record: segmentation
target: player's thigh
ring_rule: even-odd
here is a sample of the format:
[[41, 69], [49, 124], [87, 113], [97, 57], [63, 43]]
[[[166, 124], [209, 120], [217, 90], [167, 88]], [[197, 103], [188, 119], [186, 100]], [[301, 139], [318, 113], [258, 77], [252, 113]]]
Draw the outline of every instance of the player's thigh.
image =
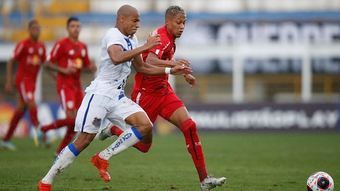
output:
[[31, 82], [28, 80], [23, 80], [16, 84], [16, 87], [21, 98], [23, 102], [27, 104], [31, 102], [35, 103], [35, 84]]
[[161, 116], [172, 123], [177, 126], [180, 126], [181, 123], [190, 118], [189, 114], [184, 104], [178, 97], [176, 94], [168, 94], [162, 103], [161, 107], [162, 109], [160, 113]]
[[75, 89], [74, 88], [66, 87], [62, 87], [62, 88], [58, 90], [58, 91], [60, 98], [62, 106], [65, 111], [76, 111], [76, 103], [77, 93]]
[[151, 124], [151, 122], [144, 110], [137, 104], [128, 98], [124, 97], [119, 100], [108, 117], [111, 119], [119, 117], [119, 118], [123, 120], [130, 125], [137, 127], [142, 126], [148, 125], [149, 127]]
[[108, 113], [108, 107], [109, 107], [112, 100], [109, 98], [105, 96], [98, 95], [92, 94], [86, 94], [79, 109], [77, 113], [75, 124], [75, 131], [78, 132], [83, 132], [92, 134], [96, 134], [99, 130], [100, 127], [103, 120], [105, 120], [106, 116]]
[[148, 94], [144, 92], [133, 92], [131, 98], [131, 99], [135, 102], [140, 106], [141, 106], [148, 116], [152, 123], [154, 123], [160, 113], [161, 109], [160, 105], [161, 105], [163, 99], [162, 96], [155, 96]]

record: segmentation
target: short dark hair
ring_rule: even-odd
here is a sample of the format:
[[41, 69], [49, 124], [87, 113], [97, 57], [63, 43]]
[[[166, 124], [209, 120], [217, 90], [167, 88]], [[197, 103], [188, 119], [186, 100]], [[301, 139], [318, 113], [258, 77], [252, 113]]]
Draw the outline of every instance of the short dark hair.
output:
[[72, 16], [73, 17], [69, 17], [67, 21], [67, 26], [69, 26], [69, 25], [72, 21], [76, 21], [79, 22], [79, 18]]
[[33, 19], [29, 21], [28, 26], [29, 30], [34, 24], [38, 24], [38, 21], [35, 19]]
[[175, 16], [180, 13], [182, 14], [186, 14], [185, 13], [184, 9], [179, 6], [175, 5], [168, 7], [165, 13], [165, 17], [171, 16], [169, 17], [171, 17]]

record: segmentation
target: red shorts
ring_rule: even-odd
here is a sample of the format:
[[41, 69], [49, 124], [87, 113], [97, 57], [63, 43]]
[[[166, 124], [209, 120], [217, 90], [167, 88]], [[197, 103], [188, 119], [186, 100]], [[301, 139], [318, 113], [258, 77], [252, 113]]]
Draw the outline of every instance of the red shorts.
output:
[[19, 93], [20, 97], [21, 100], [26, 103], [30, 101], [35, 101], [35, 82], [33, 82], [29, 80], [22, 80], [16, 83], [16, 87]]
[[168, 120], [175, 111], [179, 108], [184, 106], [183, 102], [178, 98], [176, 94], [171, 92], [171, 93], [165, 95], [161, 95], [149, 94], [144, 92], [140, 92], [134, 91], [131, 96], [131, 99], [141, 106], [147, 114], [153, 124], [157, 118], [158, 114], [159, 115], [165, 119]]
[[58, 91], [59, 96], [64, 110], [78, 110], [81, 104], [84, 94], [82, 88], [78, 87], [65, 87], [65, 86], [61, 88]]

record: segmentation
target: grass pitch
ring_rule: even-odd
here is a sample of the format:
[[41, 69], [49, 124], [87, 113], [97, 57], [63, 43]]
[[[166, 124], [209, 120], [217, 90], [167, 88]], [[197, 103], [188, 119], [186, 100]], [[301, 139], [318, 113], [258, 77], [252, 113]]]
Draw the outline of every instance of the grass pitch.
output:
[[[201, 139], [205, 153], [207, 166], [210, 174], [227, 177], [227, 184], [216, 189], [216, 191], [299, 191], [306, 190], [306, 181], [309, 175], [316, 171], [326, 171], [333, 177], [336, 189], [340, 183], [340, 133], [331, 133], [201, 133]], [[101, 150], [111, 143], [112, 139], [103, 142], [96, 140], [78, 157], [74, 163], [55, 179], [53, 191], [192, 191], [199, 190], [198, 178], [184, 143], [184, 139], [180, 133], [167, 136], [155, 136], [153, 146], [149, 153], [143, 154], [132, 148], [110, 159], [110, 170], [112, 178], [110, 183], [103, 183], [94, 167], [89, 162], [92, 155]], [[17, 145], [18, 151], [14, 152], [4, 150], [0, 150], [0, 191], [29, 191], [36, 190], [37, 182], [45, 175], [52, 163], [57, 142], [49, 149], [35, 148], [31, 139], [16, 139], [12, 141]]]

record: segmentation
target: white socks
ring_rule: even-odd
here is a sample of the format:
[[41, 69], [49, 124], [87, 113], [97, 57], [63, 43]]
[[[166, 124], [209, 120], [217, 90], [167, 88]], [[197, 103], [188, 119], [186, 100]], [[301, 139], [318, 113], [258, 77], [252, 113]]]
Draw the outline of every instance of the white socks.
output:
[[126, 130], [120, 135], [116, 141], [104, 150], [99, 153], [99, 157], [103, 159], [108, 160], [114, 155], [118, 154], [123, 151], [132, 146], [136, 143], [140, 141], [142, 139], [142, 135], [140, 134], [136, 128], [133, 127]]
[[46, 175], [42, 180], [42, 183], [48, 184], [52, 184], [54, 177], [65, 169], [68, 165], [72, 163], [74, 159], [78, 156], [79, 152], [78, 151], [74, 146], [73, 143], [71, 143], [63, 149], [57, 157], [54, 163], [47, 174]]

